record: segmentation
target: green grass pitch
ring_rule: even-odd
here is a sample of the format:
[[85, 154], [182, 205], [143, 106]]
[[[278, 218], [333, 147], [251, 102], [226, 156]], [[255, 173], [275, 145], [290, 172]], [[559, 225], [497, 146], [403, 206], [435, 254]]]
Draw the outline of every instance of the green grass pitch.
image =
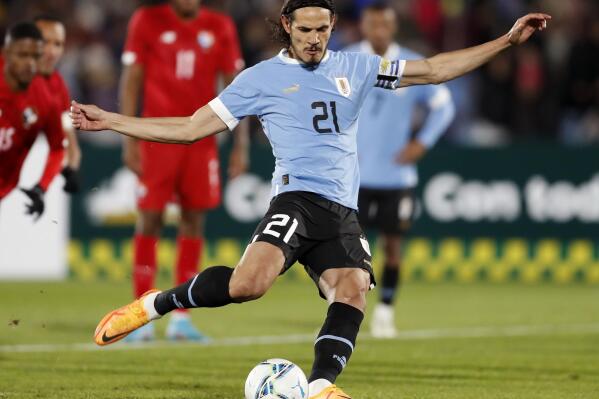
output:
[[[315, 288], [306, 282], [284, 280], [277, 283], [271, 292], [257, 302], [219, 309], [193, 311], [194, 321], [216, 340], [213, 345], [165, 344], [134, 348], [114, 344], [115, 350], [97, 349], [90, 343], [93, 330], [104, 313], [128, 301], [130, 290], [127, 285], [103, 282], [91, 283], [0, 283], [0, 399], [52, 398], [169, 399], [242, 399], [244, 378], [255, 363], [267, 358], [281, 357], [296, 361], [308, 374], [312, 359], [312, 338], [321, 325], [327, 305], [318, 298]], [[377, 341], [367, 337], [367, 318], [354, 355], [337, 383], [355, 399], [433, 399], [590, 399], [599, 398], [599, 289], [590, 286], [410, 284], [403, 288], [398, 306], [401, 337], [395, 340]], [[160, 334], [166, 321], [158, 321]], [[374, 302], [375, 294], [370, 294], [370, 303]]]

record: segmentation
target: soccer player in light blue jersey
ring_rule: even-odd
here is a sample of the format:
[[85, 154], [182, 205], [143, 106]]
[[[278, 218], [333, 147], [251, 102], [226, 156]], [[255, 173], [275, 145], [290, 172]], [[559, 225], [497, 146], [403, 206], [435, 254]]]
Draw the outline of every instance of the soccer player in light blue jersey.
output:
[[[394, 301], [400, 284], [401, 240], [410, 227], [415, 210], [414, 191], [418, 181], [416, 164], [429, 148], [433, 146], [450, 124], [456, 112], [449, 89], [444, 85], [420, 85], [394, 90], [375, 90], [370, 93], [363, 105], [358, 127], [358, 154], [360, 171], [359, 218], [362, 227], [376, 229], [380, 234], [384, 256], [380, 300], [374, 310], [371, 322], [371, 334], [378, 338], [391, 338], [397, 335], [394, 317]], [[364, 40], [345, 49], [345, 51], [379, 55], [387, 59], [419, 60], [425, 57], [392, 41], [398, 29], [395, 11], [386, 1], [377, 1], [365, 7], [361, 20], [361, 28]], [[417, 109], [426, 109], [426, 117], [418, 131], [413, 134], [413, 120]]]
[[271, 143], [277, 161], [273, 175], [271, 205], [236, 267], [216, 266], [206, 269], [186, 283], [166, 291], [150, 291], [135, 301], [107, 314], [95, 330], [95, 342], [100, 345], [110, 344], [123, 338], [132, 331], [178, 308], [216, 307], [258, 299], [269, 289], [280, 274], [299, 261], [316, 282], [321, 294], [330, 303], [326, 318], [315, 343], [315, 359], [310, 377], [309, 394], [311, 399], [350, 399], [334, 382], [346, 366], [353, 351], [366, 305], [366, 293], [374, 284], [368, 243], [362, 233], [357, 216], [359, 178], [356, 137], [360, 111], [367, 96], [375, 87], [386, 89], [419, 84], [440, 83], [460, 76], [482, 65], [503, 50], [526, 41], [536, 30], [543, 30], [551, 17], [545, 14], [530, 14], [518, 20], [508, 34], [483, 45], [418, 61], [387, 60], [377, 55], [332, 52], [326, 49], [337, 18], [333, 0], [287, 0], [283, 7], [277, 33], [285, 48], [275, 57], [246, 70], [212, 102], [185, 118], [134, 118], [104, 111], [95, 106], [73, 103], [71, 115], [75, 126], [83, 130], [112, 130], [140, 139], [167, 143], [190, 143], [234, 127], [245, 116], [257, 114]]

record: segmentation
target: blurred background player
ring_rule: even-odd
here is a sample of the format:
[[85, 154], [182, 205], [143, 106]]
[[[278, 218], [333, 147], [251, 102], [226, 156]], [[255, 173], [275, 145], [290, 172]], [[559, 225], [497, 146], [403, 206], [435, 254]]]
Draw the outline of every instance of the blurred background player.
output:
[[0, 201], [17, 186], [22, 166], [39, 133], [42, 132], [46, 135], [50, 149], [43, 174], [38, 184], [30, 189], [21, 189], [29, 197], [30, 201], [26, 212], [38, 220], [44, 212], [44, 195], [53, 179], [60, 171], [64, 154], [63, 143], [64, 139], [60, 115], [53, 100], [49, 97], [41, 80], [34, 80], [43, 50], [43, 37], [38, 28], [32, 23], [19, 23], [10, 28], [6, 34], [2, 56], [0, 60], [0, 141]]
[[[362, 227], [375, 229], [381, 233], [384, 253], [380, 303], [376, 306], [371, 323], [371, 332], [374, 337], [389, 338], [396, 336], [393, 305], [400, 282], [401, 240], [410, 227], [415, 209], [414, 189], [418, 182], [417, 170], [415, 165], [436, 142], [454, 119], [455, 109], [449, 90], [445, 85], [425, 85], [399, 89], [395, 91], [376, 90], [371, 92], [364, 105], [359, 122], [358, 140], [360, 173], [359, 215]], [[371, 4], [364, 9], [361, 20], [361, 29], [364, 40], [346, 49], [350, 51], [377, 54], [387, 59], [420, 59], [425, 58], [393, 41], [399, 27], [395, 12], [388, 2], [378, 1]], [[427, 113], [419, 129], [413, 134], [414, 120], [418, 109], [424, 109]]]
[[[200, 6], [200, 0], [172, 0], [166, 4], [141, 8], [132, 16], [122, 60], [124, 65], [120, 94], [120, 109], [123, 114], [136, 115], [143, 87], [143, 116], [150, 117], [172, 116], [188, 116], [207, 103], [216, 95], [217, 79], [220, 75], [227, 86], [243, 66], [235, 25], [229, 17]], [[178, 230], [175, 282], [181, 284], [196, 275], [203, 245], [204, 211], [218, 206], [221, 200], [218, 151], [215, 137], [188, 146], [182, 145], [168, 145], [125, 139], [123, 156], [125, 164], [139, 177], [138, 207], [140, 212], [134, 240], [134, 263], [133, 272], [134, 296], [137, 297], [154, 286], [156, 270], [156, 247], [163, 224], [163, 210], [175, 194], [181, 209], [181, 218]], [[192, 324], [186, 309], [174, 313], [166, 330], [167, 339], [201, 340], [205, 338]], [[229, 177], [235, 177], [247, 169], [247, 127], [237, 128], [229, 166]], [[151, 324], [128, 337], [129, 341], [149, 340], [154, 338], [154, 328]]]
[[65, 181], [64, 190], [69, 193], [78, 192], [80, 187], [79, 171], [81, 160], [81, 151], [77, 141], [76, 135], [68, 114], [70, 106], [70, 98], [69, 91], [62, 77], [56, 68], [64, 53], [66, 38], [66, 29], [61, 20], [49, 15], [43, 15], [35, 18], [35, 23], [42, 34], [44, 41], [43, 54], [39, 61], [38, 72], [45, 83], [50, 95], [57, 103], [57, 109], [61, 112], [64, 135], [67, 139], [66, 156], [66, 164], [62, 170]]

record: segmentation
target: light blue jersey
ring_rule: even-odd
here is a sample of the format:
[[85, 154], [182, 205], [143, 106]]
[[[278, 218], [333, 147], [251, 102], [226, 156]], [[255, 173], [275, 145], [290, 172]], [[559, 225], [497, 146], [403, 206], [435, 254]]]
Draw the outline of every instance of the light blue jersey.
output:
[[288, 57], [284, 49], [279, 55], [246, 70], [209, 105], [214, 111], [232, 130], [244, 116], [257, 115], [271, 144], [276, 161], [272, 182], [272, 197], [287, 191], [306, 191], [315, 193], [350, 208], [357, 209], [357, 199], [359, 187], [359, 173], [356, 142], [360, 110], [369, 92], [376, 86], [391, 89], [398, 86], [406, 61], [388, 61], [376, 55], [349, 53], [327, 52], [321, 63], [315, 67], [310, 67]]
[[[445, 85], [424, 85], [402, 88], [392, 91], [375, 90], [370, 93], [365, 102], [361, 112], [358, 131], [358, 150], [361, 180], [361, 187], [373, 189], [398, 189], [415, 187], [418, 182], [417, 169], [415, 165], [402, 165], [397, 162], [398, 155], [411, 138], [413, 118], [416, 106], [423, 107], [428, 112], [424, 123], [414, 137], [428, 148], [432, 147], [448, 127], [455, 116], [455, 108], [449, 91]], [[404, 59], [409, 60], [424, 59], [421, 55], [393, 43], [385, 55], [386, 59]], [[365, 41], [349, 47], [344, 51], [374, 54], [372, 47]]]

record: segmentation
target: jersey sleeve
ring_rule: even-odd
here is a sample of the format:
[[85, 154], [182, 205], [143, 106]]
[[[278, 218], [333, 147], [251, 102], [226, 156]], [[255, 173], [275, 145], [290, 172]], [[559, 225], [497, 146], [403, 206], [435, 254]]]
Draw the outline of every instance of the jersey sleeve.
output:
[[428, 148], [433, 146], [447, 129], [453, 120], [455, 115], [455, 106], [450, 92], [446, 85], [425, 85], [409, 88], [417, 91], [417, 101], [429, 110], [422, 127], [416, 136], [420, 142]]
[[232, 20], [228, 18], [223, 19], [222, 28], [222, 34], [221, 38], [222, 42], [219, 60], [219, 70], [225, 74], [236, 74], [244, 68], [245, 64], [241, 53], [237, 30]]
[[378, 66], [378, 70], [376, 74], [376, 80], [375, 87], [391, 90], [394, 90], [398, 88], [405, 69], [406, 61], [404, 60], [398, 60], [390, 61], [386, 59], [382, 58]]
[[60, 104], [60, 110], [63, 111], [69, 111], [70, 109], [70, 102], [71, 102], [69, 90], [67, 87], [65, 82], [62, 76], [58, 75], [58, 78], [60, 90], [60, 96], [59, 100]]
[[212, 109], [227, 126], [231, 131], [235, 128], [241, 119], [250, 115], [260, 115], [261, 103], [261, 91], [252, 83], [260, 80], [255, 66], [246, 70], [236, 77], [236, 79], [226, 88], [221, 92], [219, 96], [210, 102], [209, 105]]
[[124, 65], [145, 64], [148, 58], [149, 48], [147, 37], [147, 29], [145, 28], [149, 23], [146, 19], [143, 8], [135, 12], [131, 18], [128, 27], [128, 31], [123, 54], [122, 55], [122, 62]]
[[58, 109], [57, 104], [49, 107], [49, 112], [48, 112], [43, 130], [46, 136], [50, 148], [44, 171], [39, 183], [43, 190], [46, 191], [55, 176], [61, 171], [64, 154], [64, 147], [63, 143], [64, 139], [64, 135], [61, 120], [62, 111]]

